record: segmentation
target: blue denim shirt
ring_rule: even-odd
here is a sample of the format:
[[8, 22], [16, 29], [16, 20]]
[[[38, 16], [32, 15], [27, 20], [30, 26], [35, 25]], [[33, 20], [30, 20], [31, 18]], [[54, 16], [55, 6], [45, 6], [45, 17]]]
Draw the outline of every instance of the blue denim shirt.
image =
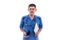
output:
[[23, 16], [20, 24], [20, 28], [25, 30], [26, 32], [30, 31], [30, 36], [34, 36], [34, 31], [35, 25], [37, 22], [39, 29], [42, 29], [42, 22], [41, 17], [34, 15], [34, 19], [33, 17], [32, 21], [29, 15], [25, 15], [27, 16]]

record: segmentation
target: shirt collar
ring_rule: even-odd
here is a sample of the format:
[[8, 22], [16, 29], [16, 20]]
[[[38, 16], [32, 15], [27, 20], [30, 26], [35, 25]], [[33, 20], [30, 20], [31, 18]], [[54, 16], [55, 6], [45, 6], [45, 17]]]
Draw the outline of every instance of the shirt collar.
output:
[[[27, 17], [31, 20], [31, 19], [29, 15], [28, 13]], [[36, 16], [35, 14], [34, 17], [32, 20], [35, 20]]]

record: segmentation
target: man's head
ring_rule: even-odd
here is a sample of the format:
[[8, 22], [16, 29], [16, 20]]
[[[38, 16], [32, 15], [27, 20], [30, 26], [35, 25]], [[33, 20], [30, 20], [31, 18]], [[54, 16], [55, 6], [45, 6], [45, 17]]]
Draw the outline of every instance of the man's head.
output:
[[35, 13], [37, 9], [36, 10], [36, 5], [34, 4], [29, 4], [28, 9], [28, 10], [30, 14], [30, 15], [34, 15], [34, 13]]

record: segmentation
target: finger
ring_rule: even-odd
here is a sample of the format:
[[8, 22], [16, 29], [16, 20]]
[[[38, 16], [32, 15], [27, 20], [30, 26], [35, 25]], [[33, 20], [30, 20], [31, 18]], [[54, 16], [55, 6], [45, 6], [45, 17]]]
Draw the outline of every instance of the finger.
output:
[[23, 37], [28, 38], [30, 36], [25, 36]]
[[38, 37], [37, 33], [35, 36], [36, 37]]

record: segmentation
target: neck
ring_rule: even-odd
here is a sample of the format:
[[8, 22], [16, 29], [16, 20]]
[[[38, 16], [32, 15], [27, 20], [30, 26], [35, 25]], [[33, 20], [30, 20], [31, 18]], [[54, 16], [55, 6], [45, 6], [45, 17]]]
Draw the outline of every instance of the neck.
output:
[[29, 13], [30, 18], [33, 19], [34, 17], [34, 15], [30, 15]]

